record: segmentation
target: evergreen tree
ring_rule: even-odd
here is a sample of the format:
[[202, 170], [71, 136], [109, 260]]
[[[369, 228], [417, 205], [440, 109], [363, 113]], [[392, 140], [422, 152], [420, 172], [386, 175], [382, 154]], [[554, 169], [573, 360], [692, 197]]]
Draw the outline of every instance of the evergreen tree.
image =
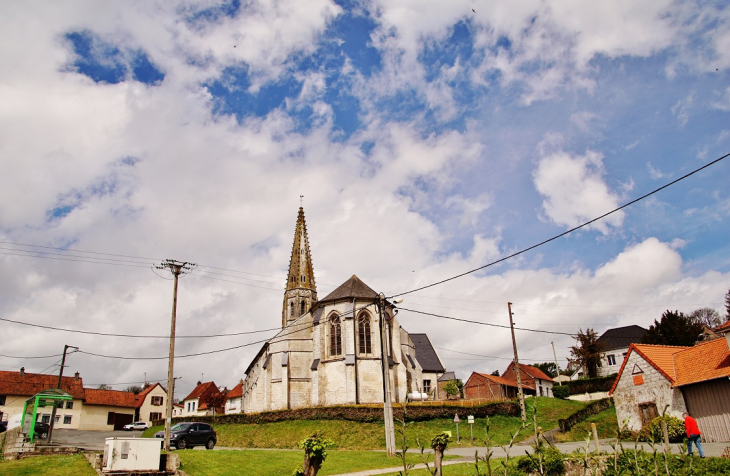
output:
[[703, 329], [703, 325], [681, 312], [668, 310], [663, 313], [659, 323], [655, 320], [643, 338], [641, 343], [648, 344], [680, 346], [693, 346]]

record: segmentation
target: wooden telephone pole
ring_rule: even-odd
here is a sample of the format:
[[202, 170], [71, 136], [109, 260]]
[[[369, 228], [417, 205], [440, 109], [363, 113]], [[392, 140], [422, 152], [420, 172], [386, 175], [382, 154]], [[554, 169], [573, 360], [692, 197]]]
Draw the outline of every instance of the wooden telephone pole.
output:
[[526, 421], [526, 414], [525, 401], [523, 389], [521, 379], [521, 375], [519, 363], [516, 343], [514, 331], [513, 319], [513, 315], [511, 309], [511, 304], [512, 303], [508, 302], [508, 308], [510, 325], [514, 354], [514, 359], [516, 378], [518, 386], [518, 395], [520, 403], [521, 413], [521, 418], [523, 422]]
[[[62, 378], [68, 349], [70, 348], [78, 351], [78, 347], [66, 345], [65, 344], [62, 359], [57, 384], [57, 388], [61, 390]], [[50, 443], [52, 442], [53, 432], [55, 421], [56, 411], [56, 402], [52, 402], [54, 403], [52, 408], [51, 419], [50, 421], [47, 442]], [[62, 404], [64, 401], [58, 401]]]
[[191, 271], [195, 265], [194, 263], [182, 262], [167, 259], [163, 261], [160, 265], [156, 266], [157, 269], [169, 269], [174, 277], [174, 288], [172, 309], [169, 351], [168, 373], [167, 386], [168, 394], [167, 399], [165, 423], [164, 438], [164, 447], [166, 451], [170, 451], [170, 433], [172, 413], [172, 407], [174, 387], [174, 378], [173, 374], [174, 368], [174, 361], [175, 339], [178, 284], [178, 279], [181, 274], [186, 274]]

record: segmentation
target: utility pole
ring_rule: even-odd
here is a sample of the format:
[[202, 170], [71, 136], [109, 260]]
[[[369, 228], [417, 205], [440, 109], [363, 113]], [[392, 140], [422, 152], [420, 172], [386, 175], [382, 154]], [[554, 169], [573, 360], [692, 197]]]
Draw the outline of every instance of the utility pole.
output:
[[387, 329], [384, 320], [385, 312], [384, 314], [385, 297], [383, 293], [379, 294], [379, 317], [381, 336], [381, 360], [383, 376], [384, 406], [384, 413], [385, 435], [387, 456], [391, 457], [395, 456], [395, 442], [394, 425], [392, 408], [390, 387], [389, 366], [386, 343], [387, 339]]
[[516, 376], [518, 387], [518, 395], [520, 403], [521, 413], [521, 418], [523, 422], [526, 421], [526, 414], [525, 401], [521, 378], [520, 366], [519, 365], [517, 349], [514, 331], [513, 319], [513, 315], [511, 309], [511, 304], [512, 303], [508, 302], [508, 308], [511, 332], [514, 354], [514, 360]]
[[[552, 347], [554, 355], [554, 357], [556, 368], [557, 377], [560, 377], [560, 369], [558, 363], [558, 362], [555, 351], [554, 342], [551, 342]], [[561, 381], [559, 380], [558, 382], [560, 387], [562, 385]]]
[[[68, 349], [71, 348], [77, 350], [79, 349], [73, 346], [65, 345], [64, 348], [61, 364], [57, 384], [57, 388], [61, 389], [62, 378]], [[52, 443], [53, 432], [57, 408], [56, 405], [57, 402], [53, 402], [52, 412], [51, 416], [51, 420], [49, 426], [49, 431], [47, 439], [48, 443]], [[60, 402], [63, 403], [63, 401]]]
[[168, 393], [166, 411], [164, 437], [164, 447], [166, 451], [170, 451], [170, 433], [172, 413], [172, 406], [174, 387], [174, 376], [173, 378], [176, 320], [177, 297], [178, 287], [178, 279], [181, 274], [186, 274], [191, 271], [195, 265], [194, 263], [182, 262], [167, 259], [155, 268], [159, 269], [169, 269], [174, 277], [174, 287], [171, 322], [171, 328], [169, 350], [168, 375], [167, 384]]

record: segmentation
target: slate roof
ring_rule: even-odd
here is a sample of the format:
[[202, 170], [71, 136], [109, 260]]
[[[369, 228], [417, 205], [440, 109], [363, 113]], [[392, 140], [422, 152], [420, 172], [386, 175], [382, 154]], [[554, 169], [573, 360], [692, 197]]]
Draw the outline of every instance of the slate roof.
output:
[[84, 389], [85, 397], [84, 404], [91, 405], [102, 405], [122, 407], [132, 408], [136, 408], [136, 397], [138, 396], [131, 392], [127, 392], [114, 390], [88, 389]]
[[[13, 395], [30, 397], [44, 390], [56, 388], [58, 383], [58, 377], [53, 375], [26, 373], [22, 375], [18, 372], [10, 371], [0, 371], [0, 395]], [[84, 399], [84, 393], [83, 382], [81, 378], [77, 380], [73, 377], [62, 377], [61, 389], [68, 392], [71, 396], [77, 399]]]
[[451, 371], [447, 372], [445, 372], [442, 376], [438, 378], [437, 382], [445, 382], [453, 380], [456, 380], [455, 372]]
[[420, 364], [424, 372], [430, 372], [443, 373], [445, 370], [428, 337], [427, 334], [409, 334], [416, 348], [416, 359]]
[[366, 299], [374, 299], [378, 297], [377, 293], [364, 283], [355, 275], [354, 275], [325, 297], [319, 301], [319, 303], [343, 300], [352, 300], [353, 298]]
[[604, 351], [608, 351], [616, 349], [627, 348], [632, 344], [639, 344], [644, 335], [648, 330], [636, 325], [607, 329], [597, 340], [598, 344], [601, 345]]
[[676, 378], [673, 387], [681, 386], [711, 380], [730, 377], [730, 352], [727, 339], [715, 339], [708, 342], [699, 344], [673, 354], [676, 372]]

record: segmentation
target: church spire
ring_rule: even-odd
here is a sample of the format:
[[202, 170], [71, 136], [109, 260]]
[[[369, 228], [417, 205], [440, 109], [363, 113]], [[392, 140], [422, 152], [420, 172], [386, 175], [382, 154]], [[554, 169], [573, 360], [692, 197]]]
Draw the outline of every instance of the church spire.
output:
[[282, 327], [286, 327], [287, 324], [308, 311], [317, 299], [316, 292], [316, 286], [303, 207], [300, 207], [297, 220], [287, 280], [282, 317]]

